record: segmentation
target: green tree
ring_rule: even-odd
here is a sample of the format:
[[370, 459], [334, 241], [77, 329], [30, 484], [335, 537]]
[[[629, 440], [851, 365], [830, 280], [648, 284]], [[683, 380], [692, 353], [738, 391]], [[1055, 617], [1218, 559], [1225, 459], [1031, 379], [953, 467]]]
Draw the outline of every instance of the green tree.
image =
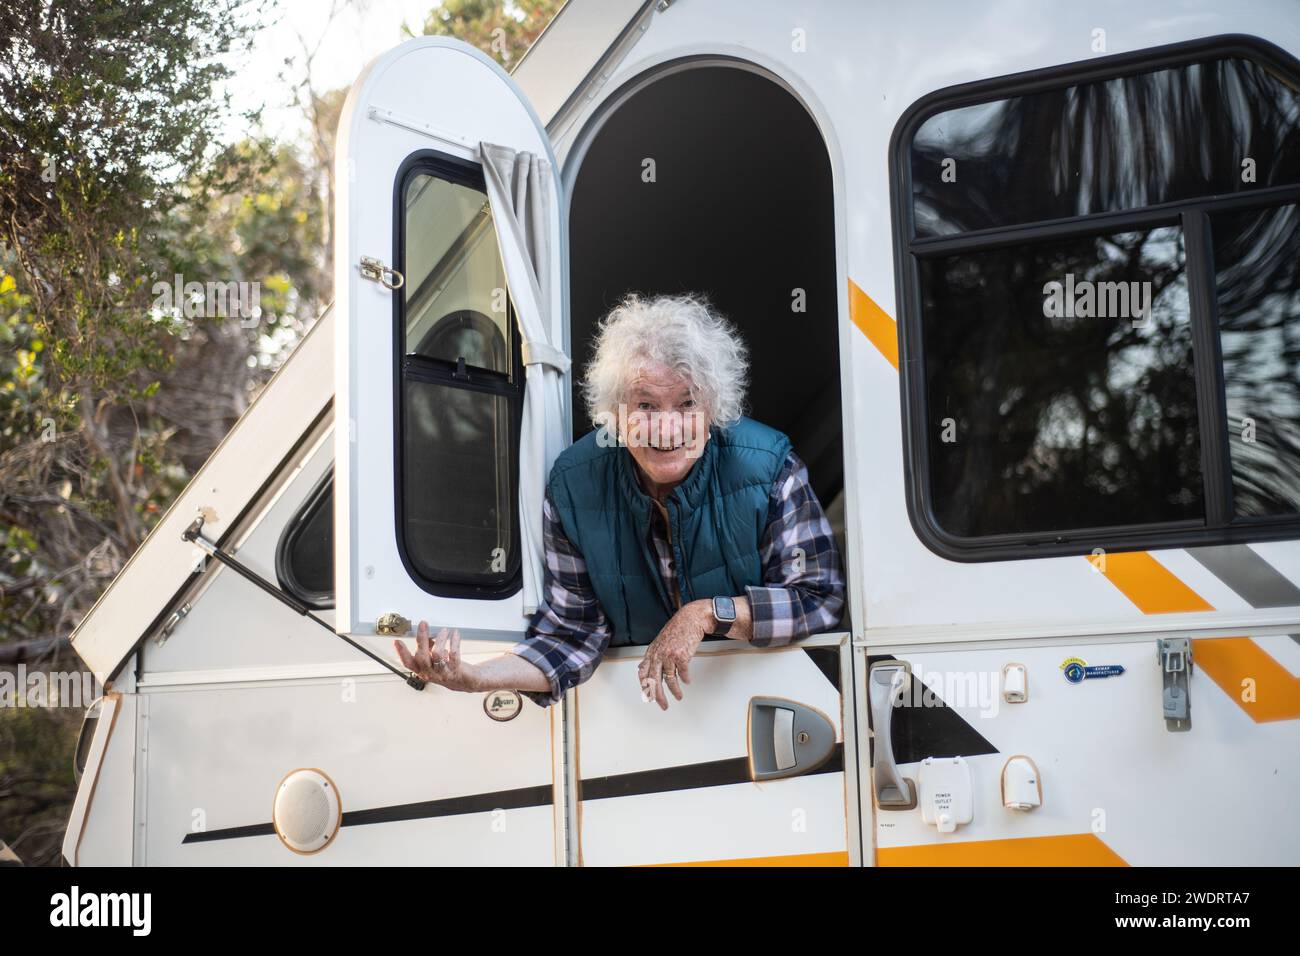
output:
[[111, 508], [105, 516], [121, 549], [132, 551], [147, 528], [130, 472], [141, 463], [138, 441], [122, 442], [114, 429], [115, 413], [157, 393], [159, 375], [172, 359], [150, 308], [150, 276], [167, 257], [158, 236], [170, 212], [232, 189], [247, 171], [241, 155], [217, 149], [216, 134], [228, 111], [212, 90], [231, 73], [222, 59], [247, 40], [253, 23], [246, 0], [142, 0], [130, 6], [99, 0], [19, 0], [0, 11], [0, 237], [7, 271], [30, 307], [30, 333], [43, 344], [41, 373], [24, 374], [28, 410], [42, 422], [54, 420], [57, 440], [35, 422], [6, 436], [0, 475], [11, 451], [37, 432], [49, 446], [71, 438], [106, 489]]
[[[431, 11], [420, 30], [420, 34], [452, 36], [470, 43], [492, 56], [507, 69], [512, 69], [563, 5], [563, 0], [447, 0]], [[408, 26], [403, 28], [408, 35], [415, 35]]]
[[[269, 0], [12, 0], [0, 9], [0, 665], [76, 669], [66, 638], [327, 301], [331, 292], [334, 133], [347, 90], [316, 92], [307, 79], [292, 86], [311, 127], [301, 148], [256, 137], [222, 146], [232, 107], [218, 91], [268, 12]], [[71, 708], [0, 708], [0, 835], [30, 864], [55, 864], [74, 791], [69, 759], [81, 713]], [[451, 1], [429, 15], [423, 33], [456, 33], [512, 68], [560, 5], [559, 0], [495, 4]], [[158, 293], [173, 287], [177, 276], [184, 282], [257, 283], [257, 315], [221, 315], [204, 293], [198, 315], [187, 315], [186, 303]], [[317, 48], [304, 45], [306, 78]]]
[[[67, 635], [230, 424], [264, 370], [248, 367], [251, 339], [270, 349], [257, 333], [229, 320], [179, 321], [155, 307], [154, 282], [184, 268], [196, 279], [232, 279], [244, 274], [212, 239], [217, 233], [255, 235], [268, 219], [306, 230], [293, 194], [236, 202], [231, 195], [285, 160], [260, 144], [223, 149], [217, 137], [232, 111], [215, 90], [230, 76], [229, 59], [245, 46], [264, 8], [254, 0], [12, 0], [0, 8], [0, 480], [0, 666], [21, 661], [52, 670], [78, 668], [66, 648]], [[55, 863], [74, 788], [68, 753], [82, 714], [75, 708], [0, 709], [0, 835], [29, 863]], [[194, 381], [196, 369], [209, 377], [208, 416], [184, 416], [180, 381]], [[274, 273], [260, 238], [251, 267], [282, 277], [295, 267], [284, 255]], [[283, 301], [264, 299], [277, 322], [302, 306], [287, 284]], [[219, 386], [239, 393], [237, 403], [222, 402]]]

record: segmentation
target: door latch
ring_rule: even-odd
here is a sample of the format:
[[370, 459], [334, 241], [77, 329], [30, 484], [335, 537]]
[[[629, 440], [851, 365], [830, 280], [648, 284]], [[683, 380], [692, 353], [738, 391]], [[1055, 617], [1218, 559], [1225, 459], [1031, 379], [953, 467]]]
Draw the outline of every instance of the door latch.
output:
[[749, 752], [752, 781], [758, 782], [796, 776], [816, 769], [828, 760], [834, 752], [837, 741], [836, 729], [826, 716], [813, 708], [788, 699], [771, 697], [755, 697], [750, 700], [748, 722]]
[[1169, 638], [1157, 640], [1158, 656], [1162, 669], [1162, 706], [1167, 732], [1185, 732], [1191, 729], [1190, 710], [1190, 679], [1192, 671], [1192, 651], [1190, 638]]
[[376, 282], [393, 291], [400, 289], [404, 286], [405, 279], [401, 272], [386, 265], [378, 259], [373, 257], [363, 256], [360, 261], [360, 271], [363, 278]]

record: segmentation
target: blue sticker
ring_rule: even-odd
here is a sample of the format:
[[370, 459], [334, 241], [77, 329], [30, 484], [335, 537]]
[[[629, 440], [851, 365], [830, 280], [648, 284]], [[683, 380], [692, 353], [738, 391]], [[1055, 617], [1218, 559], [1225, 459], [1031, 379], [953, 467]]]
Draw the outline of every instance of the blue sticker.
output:
[[1067, 658], [1060, 666], [1067, 681], [1076, 684], [1080, 683], [1087, 679], [1097, 679], [1122, 675], [1126, 671], [1122, 665], [1097, 665], [1089, 666], [1083, 659], [1076, 657]]

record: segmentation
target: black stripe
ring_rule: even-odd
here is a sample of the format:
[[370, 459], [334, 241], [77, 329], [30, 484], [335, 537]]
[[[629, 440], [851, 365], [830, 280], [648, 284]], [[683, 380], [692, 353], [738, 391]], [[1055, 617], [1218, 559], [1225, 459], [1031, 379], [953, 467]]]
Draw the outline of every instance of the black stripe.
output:
[[[728, 759], [607, 776], [582, 779], [579, 799], [583, 801], [705, 788], [751, 782], [747, 756]], [[803, 775], [843, 772], [843, 743], [837, 743], [835, 749], [825, 763]]]
[[[580, 790], [582, 800], [590, 800], [713, 787], [750, 782], [748, 757], [721, 760], [582, 780]], [[341, 826], [353, 826], [460, 815], [494, 810], [552, 805], [552, 786], [537, 786], [343, 813]], [[186, 834], [182, 844], [258, 836], [274, 835], [273, 824], [267, 823]], [[843, 772], [843, 743], [838, 743], [830, 758], [824, 764], [805, 775]]]
[[[475, 794], [393, 806], [346, 812], [342, 816], [341, 826], [354, 826], [461, 815], [503, 809], [513, 809], [552, 805], [553, 788], [549, 785]], [[187, 834], [182, 843], [191, 843], [275, 834], [273, 826], [268, 823]]]
[[838, 693], [841, 689], [840, 646], [805, 647], [802, 649], [828, 680]]
[[274, 829], [272, 824], [267, 823], [222, 829], [222, 830], [199, 832], [187, 834], [182, 840], [182, 844], [257, 836], [274, 835]]

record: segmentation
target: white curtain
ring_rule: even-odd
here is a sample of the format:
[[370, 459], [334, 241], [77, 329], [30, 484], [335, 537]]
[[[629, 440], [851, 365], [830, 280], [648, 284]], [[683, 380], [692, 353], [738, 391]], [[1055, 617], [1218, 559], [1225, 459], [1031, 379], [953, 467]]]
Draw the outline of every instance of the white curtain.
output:
[[509, 289], [517, 315], [527, 376], [520, 443], [520, 502], [524, 613], [531, 616], [542, 597], [544, 558], [542, 520], [544, 490], [552, 464], [568, 442], [563, 425], [563, 396], [571, 361], [563, 351], [552, 304], [552, 259], [560, 250], [551, 248], [550, 224], [557, 213], [553, 168], [546, 158], [483, 141], [480, 151], [489, 201]]

